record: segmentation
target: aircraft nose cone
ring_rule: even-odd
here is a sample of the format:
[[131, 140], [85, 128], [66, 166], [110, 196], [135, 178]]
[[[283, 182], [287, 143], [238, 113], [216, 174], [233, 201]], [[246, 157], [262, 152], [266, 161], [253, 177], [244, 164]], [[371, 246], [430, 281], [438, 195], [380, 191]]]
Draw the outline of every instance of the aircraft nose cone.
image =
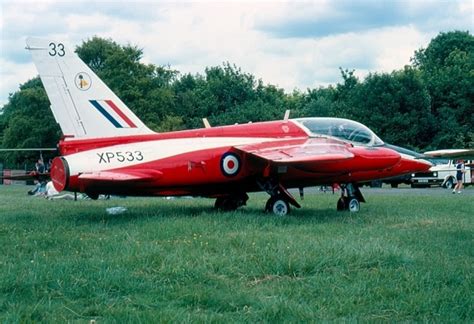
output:
[[397, 166], [397, 172], [400, 173], [409, 173], [424, 172], [428, 171], [431, 167], [432, 165], [429, 161], [421, 159], [416, 159], [410, 156], [408, 156], [402, 155], [402, 158]]
[[415, 160], [414, 165], [414, 169], [415, 167], [417, 168], [417, 172], [424, 172], [429, 170], [433, 165], [433, 164], [426, 160], [420, 159], [419, 160]]

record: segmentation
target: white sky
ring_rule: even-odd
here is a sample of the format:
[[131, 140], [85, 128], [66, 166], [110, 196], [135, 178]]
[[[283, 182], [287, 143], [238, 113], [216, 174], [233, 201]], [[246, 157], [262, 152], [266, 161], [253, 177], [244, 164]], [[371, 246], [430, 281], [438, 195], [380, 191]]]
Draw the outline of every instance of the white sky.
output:
[[281, 87], [289, 92], [296, 88], [302, 90], [323, 86], [341, 81], [339, 67], [357, 70], [356, 74], [361, 77], [370, 72], [389, 72], [409, 64], [415, 50], [427, 46], [430, 40], [442, 31], [460, 30], [474, 32], [473, 0], [385, 0], [357, 0], [277, 1], [166, 2], [160, 1], [60, 1], [52, 0], [20, 1], [0, 0], [0, 108], [7, 102], [9, 93], [15, 92], [20, 84], [35, 76], [37, 72], [26, 50], [24, 41], [27, 36], [48, 37], [74, 47], [93, 36], [110, 38], [119, 43], [136, 45], [144, 50], [144, 61], [160, 65], [169, 65], [183, 73], [203, 73], [206, 66], [216, 66], [228, 61], [268, 83]]

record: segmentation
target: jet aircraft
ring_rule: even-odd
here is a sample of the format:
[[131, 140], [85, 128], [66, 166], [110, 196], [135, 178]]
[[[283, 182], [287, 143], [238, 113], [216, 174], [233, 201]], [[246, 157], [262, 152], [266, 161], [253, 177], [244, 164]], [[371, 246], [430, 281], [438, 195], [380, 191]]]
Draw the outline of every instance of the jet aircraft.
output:
[[221, 210], [233, 210], [246, 204], [249, 192], [266, 191], [270, 196], [264, 210], [285, 216], [290, 210], [290, 206], [301, 206], [287, 189], [299, 188], [302, 197], [304, 187], [339, 183], [342, 189], [342, 195], [337, 204], [339, 210], [358, 211], [364, 199], [356, 183], [428, 170], [431, 164], [390, 148], [369, 128], [352, 120], [336, 118], [305, 118], [289, 119], [287, 115], [283, 120], [214, 127], [207, 124], [206, 128], [162, 133], [154, 133], [136, 116], [78, 56], [61, 42], [29, 37], [26, 42], [49, 98], [54, 116], [64, 134], [58, 145], [60, 156], [52, 160], [51, 177], [56, 189], [85, 193], [93, 199], [102, 194], [110, 194], [136, 196], [201, 196], [215, 199], [215, 207]]

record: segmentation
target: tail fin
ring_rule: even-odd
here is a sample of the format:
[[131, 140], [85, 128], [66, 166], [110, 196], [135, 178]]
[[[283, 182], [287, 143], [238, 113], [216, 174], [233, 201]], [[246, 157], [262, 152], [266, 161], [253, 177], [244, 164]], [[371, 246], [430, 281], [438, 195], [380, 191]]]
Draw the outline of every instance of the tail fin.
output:
[[50, 101], [54, 117], [59, 124], [64, 135], [76, 138], [86, 138], [109, 137], [153, 133], [98, 77], [77, 55], [62, 43], [44, 39], [27, 38], [27, 49], [31, 51], [33, 59]]

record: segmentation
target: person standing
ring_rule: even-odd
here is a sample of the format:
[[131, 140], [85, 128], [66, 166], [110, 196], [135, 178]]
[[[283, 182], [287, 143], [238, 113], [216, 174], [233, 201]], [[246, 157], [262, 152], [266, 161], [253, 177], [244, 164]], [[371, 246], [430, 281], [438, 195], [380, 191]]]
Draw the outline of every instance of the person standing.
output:
[[457, 192], [459, 194], [463, 188], [463, 179], [465, 171], [465, 167], [464, 160], [460, 159], [462, 160], [458, 160], [456, 166], [456, 177], [457, 181], [456, 185], [453, 190], [453, 194]]

